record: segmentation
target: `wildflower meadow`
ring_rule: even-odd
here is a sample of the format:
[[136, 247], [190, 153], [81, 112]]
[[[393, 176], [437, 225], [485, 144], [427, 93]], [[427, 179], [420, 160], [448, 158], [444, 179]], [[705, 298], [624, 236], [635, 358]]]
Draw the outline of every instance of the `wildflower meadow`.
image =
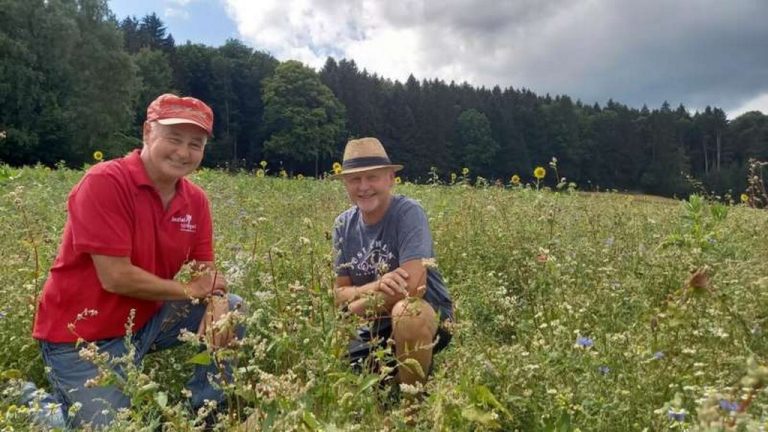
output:
[[[386, 374], [354, 373], [341, 359], [356, 323], [345, 320], [332, 303], [331, 227], [335, 216], [350, 205], [339, 182], [292, 177], [262, 165], [257, 173], [227, 173], [203, 168], [192, 179], [207, 190], [213, 207], [218, 267], [227, 274], [231, 290], [246, 299], [249, 306], [239, 319], [248, 329], [238, 349], [216, 353], [236, 361], [234, 377], [225, 389], [231, 402], [214, 427], [218, 430], [326, 431], [419, 430], [429, 431], [534, 430], [560, 431], [761, 430], [768, 422], [768, 398], [766, 394], [768, 343], [768, 213], [739, 203], [722, 203], [693, 195], [687, 201], [609, 193], [584, 193], [573, 187], [556, 188], [543, 168], [534, 176], [514, 175], [507, 184], [491, 185], [464, 172], [443, 184], [436, 176], [430, 184], [416, 185], [402, 180], [395, 189], [422, 202], [431, 224], [439, 268], [455, 301], [456, 315], [451, 346], [437, 356], [431, 378], [424, 387], [395, 388]], [[35, 302], [57, 250], [66, 215], [66, 196], [83, 171], [66, 169], [0, 167], [0, 347], [0, 430], [35, 430], [32, 420], [44, 408], [18, 402], [24, 380], [48, 388], [37, 344], [30, 336]], [[203, 430], [202, 413], [188, 413], [184, 383], [195, 362], [210, 361], [193, 340], [176, 349], [150, 356], [141, 367], [129, 366], [118, 382], [132, 398], [133, 409], [119, 414], [114, 431], [164, 430], [180, 431]]]

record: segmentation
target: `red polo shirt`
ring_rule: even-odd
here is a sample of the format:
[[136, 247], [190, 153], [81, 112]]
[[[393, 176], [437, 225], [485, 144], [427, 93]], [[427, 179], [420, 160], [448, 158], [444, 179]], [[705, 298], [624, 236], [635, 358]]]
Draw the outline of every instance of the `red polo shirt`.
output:
[[[98, 164], [91, 168], [73, 189], [68, 198], [68, 218], [64, 228], [62, 243], [43, 290], [36, 315], [33, 333], [34, 338], [51, 342], [75, 342], [78, 336], [90, 341], [124, 336], [126, 322], [132, 309], [136, 310], [134, 331], [140, 329], [162, 307], [162, 302], [143, 300], [112, 293], [102, 289], [90, 254], [124, 257], [130, 257], [133, 264], [161, 278], [172, 279], [184, 263], [191, 260], [213, 261], [212, 224], [208, 200], [203, 190], [184, 178], [177, 182], [176, 195], [164, 211], [160, 197], [148, 176], [137, 150], [124, 158]], [[77, 320], [77, 316], [86, 309], [97, 311], [96, 315]], [[76, 335], [67, 328], [69, 323], [74, 323]]]

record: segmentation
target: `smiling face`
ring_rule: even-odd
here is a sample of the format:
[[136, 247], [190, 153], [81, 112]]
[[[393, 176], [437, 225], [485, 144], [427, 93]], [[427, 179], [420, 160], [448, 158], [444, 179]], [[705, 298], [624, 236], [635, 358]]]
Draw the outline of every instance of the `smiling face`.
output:
[[391, 168], [382, 168], [373, 170], [343, 175], [343, 180], [347, 194], [352, 202], [358, 207], [363, 214], [364, 221], [368, 224], [373, 224], [381, 220], [386, 212], [392, 197], [391, 191], [395, 182], [394, 177], [394, 170]]
[[202, 161], [204, 149], [207, 141], [207, 134], [201, 127], [191, 124], [162, 125], [158, 123], [147, 123], [144, 127], [144, 146], [141, 153], [141, 157], [150, 178], [160, 189], [174, 185], [177, 180], [197, 169]]

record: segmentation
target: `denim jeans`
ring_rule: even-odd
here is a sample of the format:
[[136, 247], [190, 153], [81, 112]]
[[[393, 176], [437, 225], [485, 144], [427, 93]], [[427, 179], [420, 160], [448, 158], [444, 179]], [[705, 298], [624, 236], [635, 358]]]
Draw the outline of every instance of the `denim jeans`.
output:
[[[88, 422], [97, 427], [107, 425], [113, 420], [118, 409], [130, 407], [130, 398], [115, 386], [87, 388], [84, 384], [88, 380], [97, 376], [98, 368], [92, 362], [79, 358], [79, 352], [82, 346], [76, 347], [74, 343], [52, 343], [41, 341], [42, 358], [48, 369], [48, 379], [52, 387], [52, 392], [60, 403], [66, 416], [70, 406], [78, 401], [82, 406], [72, 418], [67, 418], [68, 426], [79, 427]], [[172, 347], [181, 343], [178, 338], [182, 328], [195, 333], [207, 307], [202, 303], [194, 305], [188, 300], [167, 301], [158, 313], [133, 335], [132, 342], [136, 349], [136, 357], [133, 362], [138, 365], [146, 354]], [[196, 366], [193, 375], [186, 385], [191, 393], [191, 405], [193, 409], [199, 408], [207, 400], [223, 401], [224, 396], [218, 385], [209, 380], [221, 372], [214, 363], [205, 366], [201, 365]], [[111, 358], [124, 356], [128, 350], [123, 337], [96, 341], [99, 351], [108, 353]], [[233, 311], [236, 307], [243, 308], [243, 300], [235, 295], [229, 294], [229, 308]], [[244, 328], [238, 326], [236, 333], [238, 338], [244, 337]], [[225, 376], [230, 376], [230, 368], [227, 364], [224, 369]], [[120, 373], [119, 369], [113, 369]]]

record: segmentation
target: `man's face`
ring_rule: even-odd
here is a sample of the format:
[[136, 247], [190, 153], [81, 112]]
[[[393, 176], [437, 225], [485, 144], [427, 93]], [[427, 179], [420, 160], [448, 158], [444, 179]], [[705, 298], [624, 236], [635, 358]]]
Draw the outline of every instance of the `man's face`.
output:
[[145, 125], [144, 136], [145, 149], [141, 152], [147, 156], [142, 158], [149, 174], [153, 180], [163, 182], [174, 181], [192, 172], [198, 168], [202, 160], [207, 138], [206, 132], [198, 126], [191, 124], [163, 125], [156, 123]]
[[379, 169], [357, 173], [343, 175], [343, 181], [348, 195], [351, 201], [366, 215], [382, 216], [386, 210], [391, 196], [391, 190], [394, 184], [394, 170], [390, 168]]

